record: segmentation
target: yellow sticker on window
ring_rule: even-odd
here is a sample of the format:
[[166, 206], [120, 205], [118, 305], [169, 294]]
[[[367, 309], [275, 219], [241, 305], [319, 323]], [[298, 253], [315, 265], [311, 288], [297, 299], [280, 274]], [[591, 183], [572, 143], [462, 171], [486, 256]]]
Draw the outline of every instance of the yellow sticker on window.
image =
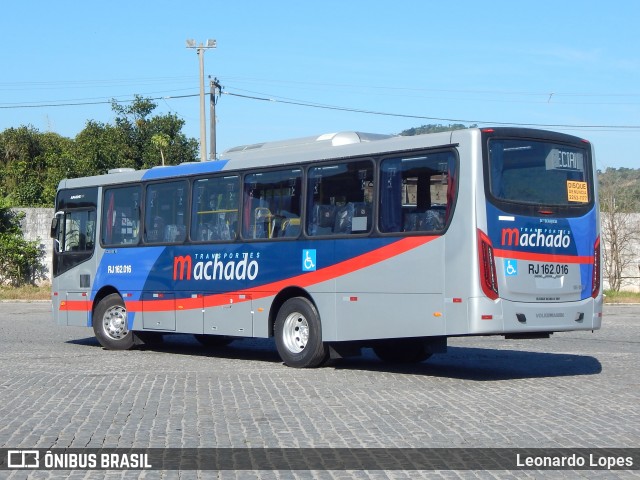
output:
[[575, 202], [588, 203], [588, 191], [586, 182], [576, 181], [572, 181], [568, 180], [567, 184], [568, 202]]

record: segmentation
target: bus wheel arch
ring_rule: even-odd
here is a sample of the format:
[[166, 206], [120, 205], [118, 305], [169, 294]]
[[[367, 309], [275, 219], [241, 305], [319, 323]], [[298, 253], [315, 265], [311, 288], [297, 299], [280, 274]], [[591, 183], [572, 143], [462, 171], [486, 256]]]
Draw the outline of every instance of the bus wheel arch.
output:
[[302, 368], [320, 366], [329, 359], [329, 347], [322, 339], [322, 326], [320, 316], [317, 308], [313, 301], [306, 295], [298, 296], [283, 295], [284, 302], [278, 304], [273, 327], [273, 332], [278, 352], [284, 363], [288, 366]]
[[302, 288], [293, 286], [292, 287], [288, 287], [279, 292], [275, 297], [271, 305], [269, 313], [269, 336], [272, 337], [275, 335], [275, 324], [278, 313], [283, 304], [288, 300], [295, 297], [301, 297], [305, 298], [314, 305], [317, 310], [317, 306], [308, 292]]
[[104, 348], [112, 350], [127, 350], [133, 347], [135, 342], [133, 331], [128, 329], [128, 317], [126, 308], [123, 300], [120, 294], [114, 289], [105, 288], [99, 292], [94, 301], [94, 305], [92, 315], [92, 324], [95, 336], [98, 341]]

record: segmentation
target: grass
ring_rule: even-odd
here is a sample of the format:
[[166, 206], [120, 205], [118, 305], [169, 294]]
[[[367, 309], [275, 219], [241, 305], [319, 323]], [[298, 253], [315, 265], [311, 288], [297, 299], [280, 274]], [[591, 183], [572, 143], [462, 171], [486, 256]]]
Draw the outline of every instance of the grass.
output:
[[[42, 300], [50, 300], [50, 285], [44, 285], [42, 286], [30, 286], [16, 287], [0, 286], [0, 301], [5, 300], [23, 300], [27, 301]], [[640, 303], [640, 292], [630, 292], [626, 291], [616, 292], [608, 289], [605, 293], [605, 303], [610, 304]]]
[[44, 285], [42, 286], [26, 286], [18, 287], [0, 286], [0, 301], [5, 300], [22, 300], [26, 301], [43, 300], [50, 300], [50, 285]]
[[610, 290], [605, 290], [605, 303], [610, 304], [633, 303], [640, 303], [640, 292], [635, 292], [623, 291], [617, 292]]

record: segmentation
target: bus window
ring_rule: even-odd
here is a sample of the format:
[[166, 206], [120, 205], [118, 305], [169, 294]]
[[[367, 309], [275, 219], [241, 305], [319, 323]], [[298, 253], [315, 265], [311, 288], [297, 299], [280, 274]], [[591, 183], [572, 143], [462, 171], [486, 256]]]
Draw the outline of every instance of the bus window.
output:
[[293, 238], [298, 236], [300, 232], [301, 194], [301, 183], [302, 173], [301, 169], [287, 169], [246, 175], [244, 181], [243, 227], [242, 231], [243, 237], [248, 239], [261, 238]]
[[145, 243], [176, 243], [184, 241], [186, 237], [185, 215], [186, 211], [188, 186], [186, 181], [175, 181], [162, 183], [147, 185], [145, 205]]
[[59, 252], [77, 252], [79, 253], [92, 252], [94, 248], [96, 219], [96, 214], [94, 210], [81, 210], [79, 211], [72, 211], [66, 212], [63, 218], [62, 227], [58, 230], [57, 241]]
[[140, 215], [140, 207], [139, 202], [141, 190], [139, 186], [128, 186], [130, 187], [111, 188], [105, 189], [102, 217], [102, 243], [109, 246], [120, 245], [133, 245], [138, 243], [139, 237]]
[[196, 241], [230, 241], [235, 240], [236, 236], [238, 217], [238, 205], [239, 201], [238, 190], [239, 176], [228, 176], [224, 177], [204, 178], [195, 181], [193, 187], [191, 231], [191, 240]]
[[585, 148], [525, 139], [490, 139], [489, 144], [489, 176], [491, 193], [496, 200], [510, 203], [531, 204], [539, 206], [587, 206], [593, 198], [588, 172], [588, 165]]
[[430, 232], [443, 230], [447, 222], [454, 194], [453, 189], [454, 183], [455, 155], [451, 152], [439, 152], [415, 157], [384, 159], [381, 164], [379, 227], [382, 232]]
[[331, 235], [362, 234], [370, 232], [372, 224], [373, 172], [373, 164], [369, 161], [354, 162], [320, 166], [309, 169], [308, 182], [308, 200], [307, 231], [310, 236]]

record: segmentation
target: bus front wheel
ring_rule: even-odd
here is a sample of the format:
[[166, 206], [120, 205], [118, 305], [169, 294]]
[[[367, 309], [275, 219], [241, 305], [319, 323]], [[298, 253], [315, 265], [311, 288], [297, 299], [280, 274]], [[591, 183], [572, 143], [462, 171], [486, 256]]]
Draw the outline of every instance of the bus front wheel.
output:
[[123, 301], [119, 294], [114, 293], [107, 296], [100, 301], [97, 306], [93, 316], [93, 327], [95, 336], [99, 342], [104, 348], [112, 350], [127, 350], [134, 346], [134, 339], [133, 332], [128, 329], [127, 312]]
[[329, 350], [327, 345], [323, 343], [320, 317], [316, 308], [308, 299], [301, 297], [295, 297], [286, 301], [280, 309], [277, 315], [274, 327], [274, 331], [277, 350], [281, 358], [286, 365], [300, 368], [321, 366], [329, 357]]

